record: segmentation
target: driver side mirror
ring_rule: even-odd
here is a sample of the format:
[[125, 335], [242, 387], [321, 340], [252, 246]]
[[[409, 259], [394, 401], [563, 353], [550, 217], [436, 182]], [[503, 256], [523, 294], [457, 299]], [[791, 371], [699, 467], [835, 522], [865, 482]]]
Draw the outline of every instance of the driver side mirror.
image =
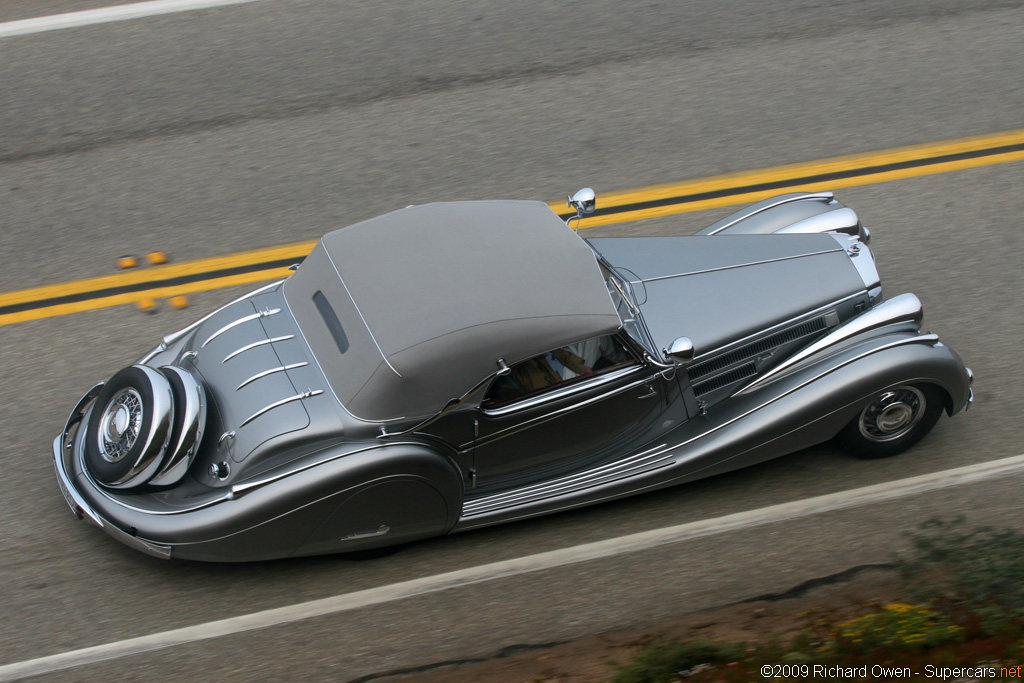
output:
[[567, 206], [576, 209], [579, 217], [594, 213], [596, 206], [596, 195], [593, 189], [589, 188], [583, 188], [574, 194], [567, 197]]
[[669, 347], [663, 350], [665, 358], [681, 365], [688, 363], [693, 360], [695, 353], [693, 344], [689, 337], [684, 336], [675, 339]]

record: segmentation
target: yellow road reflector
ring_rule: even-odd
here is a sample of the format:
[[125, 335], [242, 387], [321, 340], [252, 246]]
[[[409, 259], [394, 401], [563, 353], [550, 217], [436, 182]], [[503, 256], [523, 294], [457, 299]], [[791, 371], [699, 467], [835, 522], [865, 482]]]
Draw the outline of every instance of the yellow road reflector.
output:
[[158, 308], [158, 302], [153, 298], [145, 297], [138, 300], [136, 304], [137, 309], [141, 311], [150, 313], [155, 312]]

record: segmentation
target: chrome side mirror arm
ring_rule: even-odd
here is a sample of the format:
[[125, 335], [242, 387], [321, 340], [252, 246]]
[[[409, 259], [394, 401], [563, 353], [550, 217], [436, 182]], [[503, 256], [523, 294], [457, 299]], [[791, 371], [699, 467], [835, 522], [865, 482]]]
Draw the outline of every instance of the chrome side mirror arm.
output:
[[583, 216], [593, 214], [596, 209], [596, 194], [592, 188], [583, 188], [572, 195], [567, 196], [566, 201], [567, 206], [576, 209], [577, 215], [566, 220], [566, 224], [571, 227], [571, 220], [577, 220], [577, 229], [579, 225], [579, 221]]

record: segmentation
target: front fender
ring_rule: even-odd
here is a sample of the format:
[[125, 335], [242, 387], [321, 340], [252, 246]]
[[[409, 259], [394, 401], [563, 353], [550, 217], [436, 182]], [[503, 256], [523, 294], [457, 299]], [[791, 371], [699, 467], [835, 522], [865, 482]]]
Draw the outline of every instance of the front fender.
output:
[[743, 396], [735, 396], [728, 411], [709, 412], [706, 432], [683, 447], [677, 475], [663, 485], [698, 479], [748, 466], [824, 442], [832, 438], [881, 392], [893, 386], [909, 383], [931, 383], [941, 388], [948, 398], [947, 410], [951, 415], [963, 408], [970, 398], [970, 377], [958, 355], [934, 336], [904, 333], [884, 335], [844, 349], [831, 355], [814, 359]]
[[898, 384], [915, 383], [930, 383], [942, 389], [947, 398], [945, 408], [950, 416], [964, 408], [970, 400], [972, 377], [958, 354], [939, 340], [938, 336], [905, 329], [851, 339], [839, 347], [826, 348], [765, 382], [758, 381], [740, 392], [748, 394], [754, 401], [759, 396], [786, 396], [793, 394], [813, 396], [810, 400], [826, 412], [841, 411], [841, 417], [850, 419], [881, 391]]
[[831, 192], [796, 192], [769, 198], [743, 208], [700, 231], [696, 235], [740, 235], [839, 232], [858, 237], [866, 244], [868, 240], [868, 234], [855, 212], [836, 200]]

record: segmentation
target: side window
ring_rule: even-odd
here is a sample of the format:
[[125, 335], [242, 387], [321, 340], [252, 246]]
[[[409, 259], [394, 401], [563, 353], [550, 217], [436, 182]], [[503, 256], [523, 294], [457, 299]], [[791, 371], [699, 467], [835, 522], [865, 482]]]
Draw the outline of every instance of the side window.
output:
[[483, 407], [495, 407], [551, 389], [636, 363], [635, 359], [615, 336], [609, 335], [571, 344], [515, 364], [508, 375], [497, 377], [491, 385], [482, 403]]

